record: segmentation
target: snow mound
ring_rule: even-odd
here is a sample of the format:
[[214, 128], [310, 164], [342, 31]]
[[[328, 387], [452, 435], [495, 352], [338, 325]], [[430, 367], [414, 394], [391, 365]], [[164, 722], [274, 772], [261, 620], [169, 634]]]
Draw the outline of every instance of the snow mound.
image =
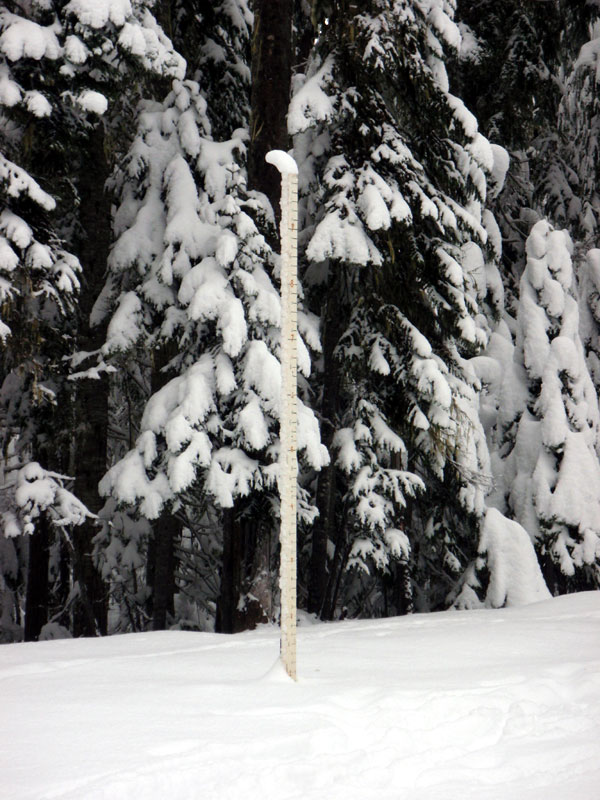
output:
[[486, 514], [479, 548], [481, 552], [486, 552], [490, 575], [490, 580], [486, 597], [486, 605], [497, 608], [504, 606], [521, 605], [550, 599], [551, 595], [543, 578], [532, 542], [527, 532], [520, 524], [505, 517], [497, 509], [489, 508]]

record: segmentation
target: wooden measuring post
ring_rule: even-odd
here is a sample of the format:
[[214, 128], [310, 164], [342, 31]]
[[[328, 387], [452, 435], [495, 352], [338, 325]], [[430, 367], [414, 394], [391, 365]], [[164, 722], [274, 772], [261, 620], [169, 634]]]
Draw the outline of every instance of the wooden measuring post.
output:
[[266, 161], [274, 165], [280, 172], [282, 185], [280, 237], [281, 243], [281, 348], [282, 394], [280, 425], [280, 463], [279, 486], [281, 505], [280, 546], [281, 644], [281, 657], [286, 673], [296, 681], [296, 639], [297, 581], [296, 549], [297, 533], [297, 477], [298, 473], [297, 450], [297, 241], [298, 219], [298, 170], [295, 160], [284, 151], [274, 150], [266, 154]]

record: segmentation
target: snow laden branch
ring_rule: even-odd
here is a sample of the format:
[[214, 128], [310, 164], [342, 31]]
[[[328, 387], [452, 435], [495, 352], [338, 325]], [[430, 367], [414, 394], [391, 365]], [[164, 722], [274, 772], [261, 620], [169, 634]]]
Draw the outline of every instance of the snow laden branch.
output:
[[[81, 130], [88, 127], [87, 115], [102, 115], [108, 107], [108, 98], [103, 94], [108, 72], [117, 82], [121, 79], [119, 62], [125, 57], [135, 60], [147, 71], [183, 77], [185, 64], [151, 14], [146, 0], [72, 0], [54, 12], [53, 3], [29, 3], [19, 13], [0, 8], [0, 106], [16, 119], [7, 128], [12, 131], [5, 144], [25, 134], [23, 119], [29, 118], [32, 124], [49, 117], [67, 113], [73, 126]], [[77, 258], [61, 247], [58, 233], [48, 236], [47, 223], [40, 224], [40, 219], [24, 219], [16, 207], [27, 196], [42, 213], [55, 211], [56, 201], [27, 171], [0, 152], [0, 301], [3, 305], [3, 319], [0, 323], [0, 336], [4, 341], [11, 330], [10, 319], [4, 318], [19, 297], [26, 302], [27, 288], [31, 283], [30, 296], [50, 299], [63, 315], [72, 310], [73, 293], [79, 288], [77, 273], [81, 270]], [[49, 69], [56, 70], [61, 82], [60, 86], [44, 78]]]
[[[165, 104], [148, 104], [141, 116], [138, 132], [127, 159], [116, 224], [119, 235], [111, 255], [111, 279], [106, 289], [116, 307], [109, 325], [104, 354], [109, 355], [140, 345], [153, 350], [170, 341], [174, 356], [164, 365], [165, 375], [176, 374], [148, 400], [141, 422], [141, 433], [134, 448], [110, 470], [102, 484], [103, 493], [111, 493], [121, 502], [137, 505], [142, 514], [151, 519], [190, 490], [224, 510], [241, 498], [275, 490], [279, 455], [281, 307], [277, 283], [280, 262], [258, 228], [269, 220], [263, 197], [248, 191], [239, 161], [245, 150], [245, 133], [238, 130], [230, 141], [213, 141], [206, 103], [196, 83], [175, 81]], [[298, 406], [298, 450], [306, 466], [319, 470], [328, 460], [315, 415], [300, 398]], [[299, 325], [311, 346], [318, 346], [318, 331], [313, 318], [300, 308]], [[310, 355], [302, 337], [298, 338], [298, 367], [304, 377], [310, 373]], [[300, 517], [311, 520], [315, 510], [301, 499]]]
[[96, 515], [92, 514], [86, 507], [66, 486], [72, 479], [58, 473], [44, 469], [36, 462], [30, 462], [23, 467], [8, 475], [9, 479], [0, 490], [7, 500], [9, 508], [1, 513], [3, 532], [5, 536], [10, 537], [35, 533], [36, 523], [42, 514], [46, 514], [53, 525], [62, 529], [83, 524], [86, 519], [96, 519]]

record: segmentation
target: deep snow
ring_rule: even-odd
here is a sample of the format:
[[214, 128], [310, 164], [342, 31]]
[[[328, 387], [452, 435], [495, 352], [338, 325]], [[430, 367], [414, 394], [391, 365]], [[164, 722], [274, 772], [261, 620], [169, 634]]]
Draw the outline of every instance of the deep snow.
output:
[[45, 799], [226, 800], [454, 800], [595, 800], [600, 787], [600, 591], [555, 599], [520, 608], [442, 613], [372, 621], [358, 621], [300, 626], [298, 649], [299, 682], [295, 685], [277, 668], [278, 632], [274, 627], [229, 637], [203, 633], [171, 632], [2, 646], [0, 650], [0, 797], [6, 800]]

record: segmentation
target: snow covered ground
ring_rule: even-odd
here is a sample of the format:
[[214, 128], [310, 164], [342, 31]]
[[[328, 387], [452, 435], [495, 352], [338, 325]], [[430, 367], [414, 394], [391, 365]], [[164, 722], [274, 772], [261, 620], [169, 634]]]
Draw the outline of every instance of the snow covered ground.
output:
[[141, 634], [91, 640], [69, 640], [0, 646], [0, 797], [4, 800], [78, 799], [137, 800], [515, 800], [594, 800], [600, 796], [600, 592], [568, 596], [520, 608], [444, 613], [383, 620], [310, 625], [299, 628], [299, 683], [293, 684], [277, 669], [278, 632], [274, 627], [235, 636], [179, 632]]

